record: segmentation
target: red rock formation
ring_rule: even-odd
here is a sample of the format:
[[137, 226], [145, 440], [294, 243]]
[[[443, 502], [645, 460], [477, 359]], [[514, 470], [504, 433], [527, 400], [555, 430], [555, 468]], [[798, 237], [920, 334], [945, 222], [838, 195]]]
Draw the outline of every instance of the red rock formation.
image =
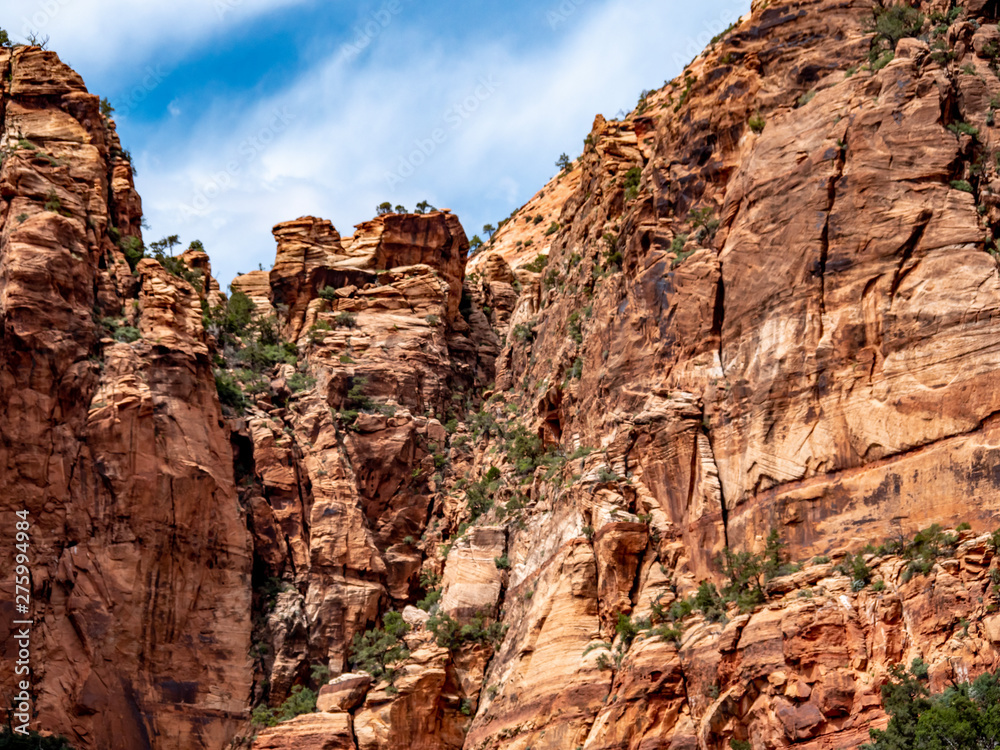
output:
[[[878, 692], [893, 664], [923, 657], [934, 689], [1000, 666], [1000, 601], [990, 584], [1000, 565], [987, 532], [998, 524], [996, 388], [1000, 277], [992, 251], [1000, 224], [993, 116], [996, 20], [982, 3], [897, 45], [892, 59], [868, 67], [870, 4], [783, 0], [760, 4], [622, 122], [596, 119], [582, 158], [512, 216], [466, 269], [466, 234], [450, 212], [379, 216], [343, 238], [329, 221], [307, 217], [276, 226], [276, 265], [233, 281], [290, 345], [252, 388], [238, 361], [239, 336], [202, 311], [224, 303], [204, 255], [190, 250], [180, 261], [206, 280], [196, 288], [150, 258], [131, 269], [111, 236], [138, 237], [141, 208], [117, 139], [80, 80], [51, 55], [31, 48], [0, 54], [12, 76], [4, 94], [0, 338], [0, 511], [26, 502], [36, 519], [39, 718], [83, 747], [220, 748], [238, 733], [257, 747], [649, 750], [659, 748], [853, 748], [885, 721]], [[759, 602], [693, 600], [701, 582], [726, 579], [716, 556], [726, 547], [759, 554], [775, 528], [800, 566], [772, 572]], [[364, 673], [353, 641], [392, 610], [404, 612], [403, 654], [379, 681]], [[847, 558], [868, 543], [906, 537], [936, 522], [953, 529], [962, 520], [972, 525], [917, 565], [904, 545]], [[247, 723], [250, 708], [278, 707], [299, 686], [316, 690], [319, 711], [264, 730]], [[239, 408], [220, 408], [210, 363], [220, 355], [247, 390]]]
[[[37, 728], [61, 732], [82, 748], [221, 747], [245, 716], [250, 686], [249, 540], [234, 489], [232, 458], [211, 372], [197, 292], [150, 260], [140, 263], [134, 278], [111, 237], [137, 234], [142, 211], [112, 126], [101, 117], [97, 99], [52, 52], [20, 48], [0, 51], [3, 75], [0, 265], [0, 515], [6, 519], [21, 508], [30, 511], [34, 629], [31, 650]], [[0, 643], [4, 644], [0, 689], [6, 700], [13, 694], [12, 639], [13, 579], [0, 580]], [[0, 534], [0, 559], [12, 560], [13, 534]], [[123, 321], [137, 330], [138, 337], [113, 337], [104, 323], [121, 331]]]

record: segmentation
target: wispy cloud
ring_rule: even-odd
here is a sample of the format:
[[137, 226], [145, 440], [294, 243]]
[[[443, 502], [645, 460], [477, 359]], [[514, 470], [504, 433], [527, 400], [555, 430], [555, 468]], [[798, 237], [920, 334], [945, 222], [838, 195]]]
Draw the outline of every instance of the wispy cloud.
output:
[[[379, 0], [357, 9], [336, 35], [313, 40], [308, 64], [271, 93], [258, 90], [195, 98], [170, 95], [158, 124], [141, 131], [141, 142], [127, 142], [139, 165], [138, 184], [154, 236], [178, 233], [186, 240], [201, 238], [210, 252], [217, 275], [227, 283], [235, 273], [270, 264], [275, 254], [269, 228], [275, 223], [311, 213], [331, 219], [343, 234], [370, 217], [382, 200], [412, 208], [421, 199], [456, 211], [471, 236], [486, 222], [494, 223], [530, 197], [554, 172], [559, 153], [578, 154], [595, 115], [632, 109], [641, 90], [658, 87], [683, 67], [673, 53], [714, 34], [748, 8], [749, 0], [707, 0], [694, 9], [678, 0], [554, 0], [549, 8], [523, 2], [522, 27], [442, 29], [439, 6], [428, 8], [411, 0]], [[100, 0], [101, 14], [94, 14], [92, 0], [47, 0], [67, 4], [51, 24], [65, 24], [82, 38], [108, 37], [104, 14], [121, 13], [117, 34], [134, 34], [128, 45], [160, 48], [172, 41], [191, 45], [214, 34], [229, 34], [235, 14], [257, 15], [295, 4], [296, 0], [219, 0], [238, 5], [220, 19], [212, 0], [181, 0], [170, 12], [125, 0]], [[93, 55], [87, 44], [78, 43], [68, 55]], [[168, 33], [150, 30], [184, 16]], [[120, 48], [106, 57], [120, 61], [128, 52]], [[15, 7], [36, 4], [13, 0]]]
[[130, 0], [4, 0], [2, 25], [19, 41], [33, 34], [50, 39], [50, 47], [57, 50], [62, 58], [76, 67], [98, 73], [125, 63], [137, 64], [151, 60], [164, 64], [202, 43], [209, 37], [234, 28], [263, 14], [303, 3], [308, 0], [172, 0], [168, 2], [153, 2]]

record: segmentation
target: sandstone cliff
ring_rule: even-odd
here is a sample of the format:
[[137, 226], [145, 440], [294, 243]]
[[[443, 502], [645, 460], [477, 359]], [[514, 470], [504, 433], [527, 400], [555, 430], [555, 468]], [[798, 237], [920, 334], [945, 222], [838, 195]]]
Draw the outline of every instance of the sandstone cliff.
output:
[[[892, 664], [924, 658], [935, 689], [1000, 666], [1000, 566], [991, 536], [1000, 507], [995, 369], [1000, 362], [1000, 276], [996, 259], [1000, 188], [994, 115], [1000, 101], [1000, 40], [994, 3], [925, 3], [887, 36], [869, 1], [762, 2], [621, 122], [597, 117], [580, 159], [505, 221], [489, 245], [468, 261], [466, 233], [450, 211], [376, 217], [345, 237], [327, 220], [306, 216], [277, 226], [274, 269], [237, 277], [227, 300], [198, 249], [173, 259], [136, 258], [142, 209], [115, 132], [79, 79], [51, 53], [28, 47], [3, 52], [2, 161], [0, 511], [30, 509], [35, 523], [38, 723], [86, 748], [416, 748], [611, 749], [854, 748], [885, 721], [878, 694]], [[723, 549], [774, 554], [772, 531], [787, 545], [753, 600], [753, 584], [723, 599], [706, 580], [724, 588]], [[314, 688], [320, 709], [267, 728], [271, 711], [293, 703]], [[8, 642], [12, 582], [0, 581], [0, 642]], [[386, 663], [362, 661], [366, 632]], [[11, 690], [10, 652], [3, 655], [0, 691]]]
[[[5, 519], [22, 508], [31, 512], [35, 632], [32, 666], [40, 727], [63, 732], [84, 747], [207, 747], [224, 745], [245, 715], [251, 681], [249, 665], [252, 544], [234, 488], [232, 454], [216, 391], [197, 293], [152, 260], [141, 260], [132, 274], [122, 249], [140, 232], [141, 205], [132, 185], [131, 170], [111, 123], [101, 116], [98, 100], [52, 52], [20, 47], [0, 50], [3, 85], [0, 184], [0, 316], [0, 510]], [[0, 640], [5, 650], [0, 689], [6, 699], [13, 694], [13, 578], [5, 576], [0, 586]], [[13, 533], [0, 540], [5, 571], [13, 556]]]

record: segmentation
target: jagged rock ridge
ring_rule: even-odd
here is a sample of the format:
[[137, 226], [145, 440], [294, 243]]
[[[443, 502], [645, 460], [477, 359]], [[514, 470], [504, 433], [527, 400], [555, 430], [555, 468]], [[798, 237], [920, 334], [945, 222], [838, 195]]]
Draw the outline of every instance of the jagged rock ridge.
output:
[[[991, 531], [999, 507], [994, 387], [1000, 281], [994, 256], [1000, 209], [993, 115], [1000, 92], [994, 4], [923, 4], [924, 27], [870, 62], [872, 5], [818, 1], [762, 3], [620, 123], [597, 118], [580, 160], [506, 221], [489, 246], [466, 263], [466, 235], [451, 212], [380, 216], [343, 238], [328, 221], [307, 217], [278, 225], [275, 268], [238, 277], [232, 289], [254, 301], [254, 320], [288, 344], [284, 361], [257, 374], [240, 366], [240, 339], [212, 311], [226, 305], [203, 254], [186, 252], [180, 276], [151, 258], [130, 269], [123, 249], [139, 232], [141, 208], [114, 133], [77, 76], [39, 49], [5, 51], [2, 277], [4, 510], [22, 497], [37, 518], [40, 720], [84, 747], [218, 748], [235, 739], [268, 748], [706, 748], [852, 748], [885, 719], [878, 696], [890, 664], [925, 658], [934, 688], [997, 667], [1000, 632]], [[759, 552], [775, 528], [802, 565], [768, 581], [763, 605], [682, 612], [703, 579], [723, 580], [715, 558], [724, 547]], [[355, 674], [353, 641], [395, 609], [412, 627], [392, 682]], [[278, 706], [303, 685], [320, 689], [319, 711], [264, 730], [247, 725], [251, 707]], [[956, 533], [915, 568], [905, 545], [848, 558], [872, 540], [903, 539], [936, 522]], [[238, 407], [219, 405], [215, 379], [244, 389]], [[470, 627], [469, 636], [441, 637], [444, 614]], [[312, 677], [315, 664], [330, 670], [332, 683]]]

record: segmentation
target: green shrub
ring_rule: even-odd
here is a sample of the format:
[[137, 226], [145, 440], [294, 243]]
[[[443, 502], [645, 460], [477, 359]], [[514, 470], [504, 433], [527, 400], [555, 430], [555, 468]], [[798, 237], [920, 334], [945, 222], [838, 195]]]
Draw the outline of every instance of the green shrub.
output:
[[866, 563], [862, 554], [851, 555], [847, 554], [842, 562], [835, 566], [834, 571], [849, 576], [852, 580], [852, 589], [856, 591], [863, 589], [871, 580], [872, 572]]
[[439, 325], [440, 321], [439, 317], [432, 314], [425, 317], [425, 321], [430, 325], [435, 327]]
[[550, 236], [557, 232], [561, 229], [561, 225], [557, 222], [553, 221], [550, 225], [545, 232], [545, 236]]
[[268, 612], [273, 611], [277, 604], [278, 598], [281, 592], [288, 590], [292, 590], [292, 586], [281, 579], [277, 577], [270, 577], [260, 584], [256, 591], [262, 601], [264, 609]]
[[481, 516], [490, 510], [494, 504], [493, 496], [499, 488], [499, 470], [492, 466], [483, 478], [466, 486], [466, 504], [470, 514], [470, 523], [474, 523]]
[[[59, 735], [43, 736], [33, 730], [24, 735], [11, 731], [9, 726], [0, 728], [0, 750], [73, 750], [73, 747], [65, 737]], [[0, 36], [0, 42], [4, 38]], [[0, 34], [4, 33], [0, 29]]]
[[313, 682], [321, 685], [327, 682], [330, 676], [330, 668], [323, 664], [314, 664], [311, 668], [310, 675]]
[[[665, 615], [665, 619], [675, 622], [682, 620], [694, 611], [694, 607], [697, 596], [694, 601], [686, 599], [679, 599], [672, 603]], [[712, 592], [706, 590], [705, 595], [701, 600], [702, 603], [708, 603], [710, 609]], [[717, 590], [714, 596], [718, 596]]]
[[250, 339], [236, 355], [236, 361], [244, 364], [253, 371], [258, 373], [271, 370], [277, 364], [296, 364], [298, 354], [295, 345], [290, 342], [283, 342], [279, 344], [265, 344], [259, 339]]
[[954, 683], [943, 694], [931, 695], [926, 684], [928, 675], [927, 664], [915, 658], [908, 672], [899, 665], [894, 665], [890, 670], [890, 681], [881, 688], [883, 707], [891, 719], [885, 730], [871, 729], [870, 733], [873, 743], [862, 746], [863, 750], [895, 750], [903, 748], [947, 748], [957, 750], [975, 750], [997, 746], [997, 728], [1000, 724], [1000, 672], [983, 674], [973, 682]]
[[346, 398], [346, 403], [349, 408], [356, 410], [371, 411], [374, 406], [374, 402], [364, 394], [368, 384], [367, 378], [363, 377], [354, 377], [349, 379], [349, 386]]
[[229, 299], [221, 313], [219, 324], [225, 331], [236, 336], [244, 335], [252, 320], [255, 304], [244, 292], [234, 292]]
[[719, 219], [714, 217], [714, 209], [710, 206], [705, 206], [697, 209], [692, 209], [688, 216], [688, 219], [697, 232], [697, 237], [714, 236], [721, 223]]
[[651, 631], [653, 635], [657, 636], [669, 642], [679, 642], [682, 635], [682, 631], [669, 625], [665, 624], [659, 626]]
[[996, 529], [991, 535], [990, 539], [988, 543], [992, 550], [996, 553], [1000, 550], [1000, 529]]
[[398, 612], [391, 611], [383, 614], [383, 628], [369, 629], [363, 634], [355, 634], [351, 646], [351, 661], [354, 666], [371, 674], [376, 681], [385, 680], [392, 683], [396, 672], [392, 665], [409, 657], [409, 653], [401, 639], [411, 629]]
[[117, 341], [125, 343], [131, 343], [140, 339], [141, 335], [139, 329], [131, 326], [121, 326], [114, 333], [114, 337]]
[[418, 601], [416, 606], [420, 609], [429, 612], [433, 606], [439, 603], [442, 595], [441, 589], [435, 588], [431, 588], [423, 598]]
[[607, 466], [602, 466], [598, 472], [597, 477], [598, 482], [603, 483], [613, 483], [619, 481], [619, 476]]
[[502, 570], [509, 570], [511, 567], [511, 563], [508, 557], [505, 555], [501, 557], [494, 558], [495, 565], [497, 569]]
[[294, 393], [311, 388], [316, 384], [316, 378], [296, 371], [287, 381], [287, 384], [290, 390]]
[[319, 290], [318, 295], [321, 299], [329, 301], [333, 300], [337, 297], [336, 292], [336, 288], [329, 286], [325, 286]]
[[508, 433], [506, 444], [508, 460], [513, 464], [519, 474], [524, 475], [531, 473], [543, 462], [544, 450], [541, 438], [536, 434], [530, 432], [520, 424]]
[[582, 344], [583, 340], [581, 314], [579, 310], [576, 310], [571, 313], [568, 319], [570, 337], [578, 344]]
[[515, 340], [524, 343], [531, 343], [535, 338], [536, 334], [534, 329], [537, 324], [537, 321], [530, 321], [526, 323], [517, 324], [512, 331], [512, 335]]
[[258, 706], [251, 715], [251, 723], [257, 726], [274, 726], [281, 722], [288, 721], [300, 715], [316, 712], [316, 693], [302, 685], [295, 685], [292, 689], [291, 694], [278, 709], [271, 709], [265, 706]]
[[247, 402], [242, 389], [239, 383], [231, 373], [216, 369], [215, 376], [217, 391], [221, 403], [234, 409], [238, 412], [242, 412], [246, 408]]
[[969, 193], [973, 193], [974, 191], [972, 185], [966, 180], [952, 180], [949, 185], [954, 189]]
[[638, 196], [641, 177], [641, 169], [638, 167], [632, 167], [626, 172], [624, 180], [625, 198], [627, 202], [633, 200]]
[[700, 611], [708, 622], [716, 622], [725, 618], [725, 602], [714, 584], [704, 580], [699, 586], [692, 603], [694, 609]]
[[538, 254], [535, 259], [523, 266], [522, 269], [535, 273], [541, 273], [548, 263], [549, 256], [544, 254]]
[[750, 611], [767, 600], [762, 585], [766, 563], [763, 557], [746, 551], [734, 552], [725, 547], [721, 560], [723, 570], [728, 579], [721, 592], [726, 601], [736, 601], [741, 611]]
[[959, 539], [956, 535], [945, 533], [939, 524], [935, 524], [918, 532], [911, 540], [907, 541], [901, 538], [889, 541], [876, 549], [875, 554], [895, 554], [909, 561], [901, 576], [905, 583], [917, 574], [925, 575], [929, 574], [938, 558], [954, 555]]
[[759, 135], [765, 129], [766, 122], [763, 116], [759, 113], [756, 113], [748, 119], [748, 125], [752, 132]]
[[506, 633], [506, 627], [498, 622], [491, 622], [485, 613], [480, 612], [476, 614], [468, 624], [462, 625], [455, 620], [446, 613], [440, 613], [432, 616], [427, 622], [427, 629], [434, 634], [436, 642], [440, 647], [456, 650], [467, 644], [488, 644], [494, 647], [499, 645]]
[[947, 126], [949, 130], [957, 135], [962, 134], [969, 135], [974, 137], [978, 136], [979, 132], [977, 128], [961, 120], [960, 122], [950, 124]]
[[571, 380], [577, 380], [582, 377], [584, 366], [584, 361], [582, 357], [577, 357], [567, 372], [567, 378]]
[[47, 196], [44, 206], [45, 210], [48, 211], [58, 213], [63, 213], [61, 202], [58, 196], [54, 191], [50, 191]]
[[891, 50], [886, 50], [875, 60], [871, 63], [870, 67], [873, 72], [877, 72], [889, 64], [894, 58], [894, 52]]
[[491, 436], [496, 436], [500, 434], [500, 428], [492, 414], [485, 409], [473, 415], [470, 422], [473, 435], [476, 439], [482, 435]]
[[136, 236], [130, 236], [120, 239], [119, 245], [131, 270], [135, 272], [138, 263], [145, 255], [145, 248], [140, 238]]
[[179, 257], [167, 256], [161, 251], [156, 251], [153, 256], [160, 264], [163, 268], [173, 275], [186, 281], [191, 284], [196, 291], [204, 291], [204, 280], [202, 272], [189, 268]]
[[787, 545], [780, 537], [779, 532], [773, 528], [766, 539], [762, 569], [765, 580], [795, 572], [788, 563], [784, 550]]
[[674, 107], [674, 112], [678, 112], [683, 106], [689, 98], [693, 86], [697, 79], [689, 75], [685, 75], [685, 86], [677, 102]]
[[615, 632], [622, 637], [623, 641], [626, 645], [630, 644], [638, 634], [639, 630], [636, 624], [632, 622], [631, 618], [623, 613], [619, 612], [617, 616], [617, 620], [615, 628]]
[[924, 15], [916, 9], [904, 4], [885, 6], [874, 5], [874, 19], [867, 24], [866, 30], [874, 34], [869, 52], [869, 62], [874, 65], [886, 52], [893, 52], [899, 40], [906, 37], [915, 37], [919, 35], [925, 19]]
[[356, 326], [356, 316], [350, 312], [344, 311], [337, 315], [335, 320], [338, 327], [352, 328]]

